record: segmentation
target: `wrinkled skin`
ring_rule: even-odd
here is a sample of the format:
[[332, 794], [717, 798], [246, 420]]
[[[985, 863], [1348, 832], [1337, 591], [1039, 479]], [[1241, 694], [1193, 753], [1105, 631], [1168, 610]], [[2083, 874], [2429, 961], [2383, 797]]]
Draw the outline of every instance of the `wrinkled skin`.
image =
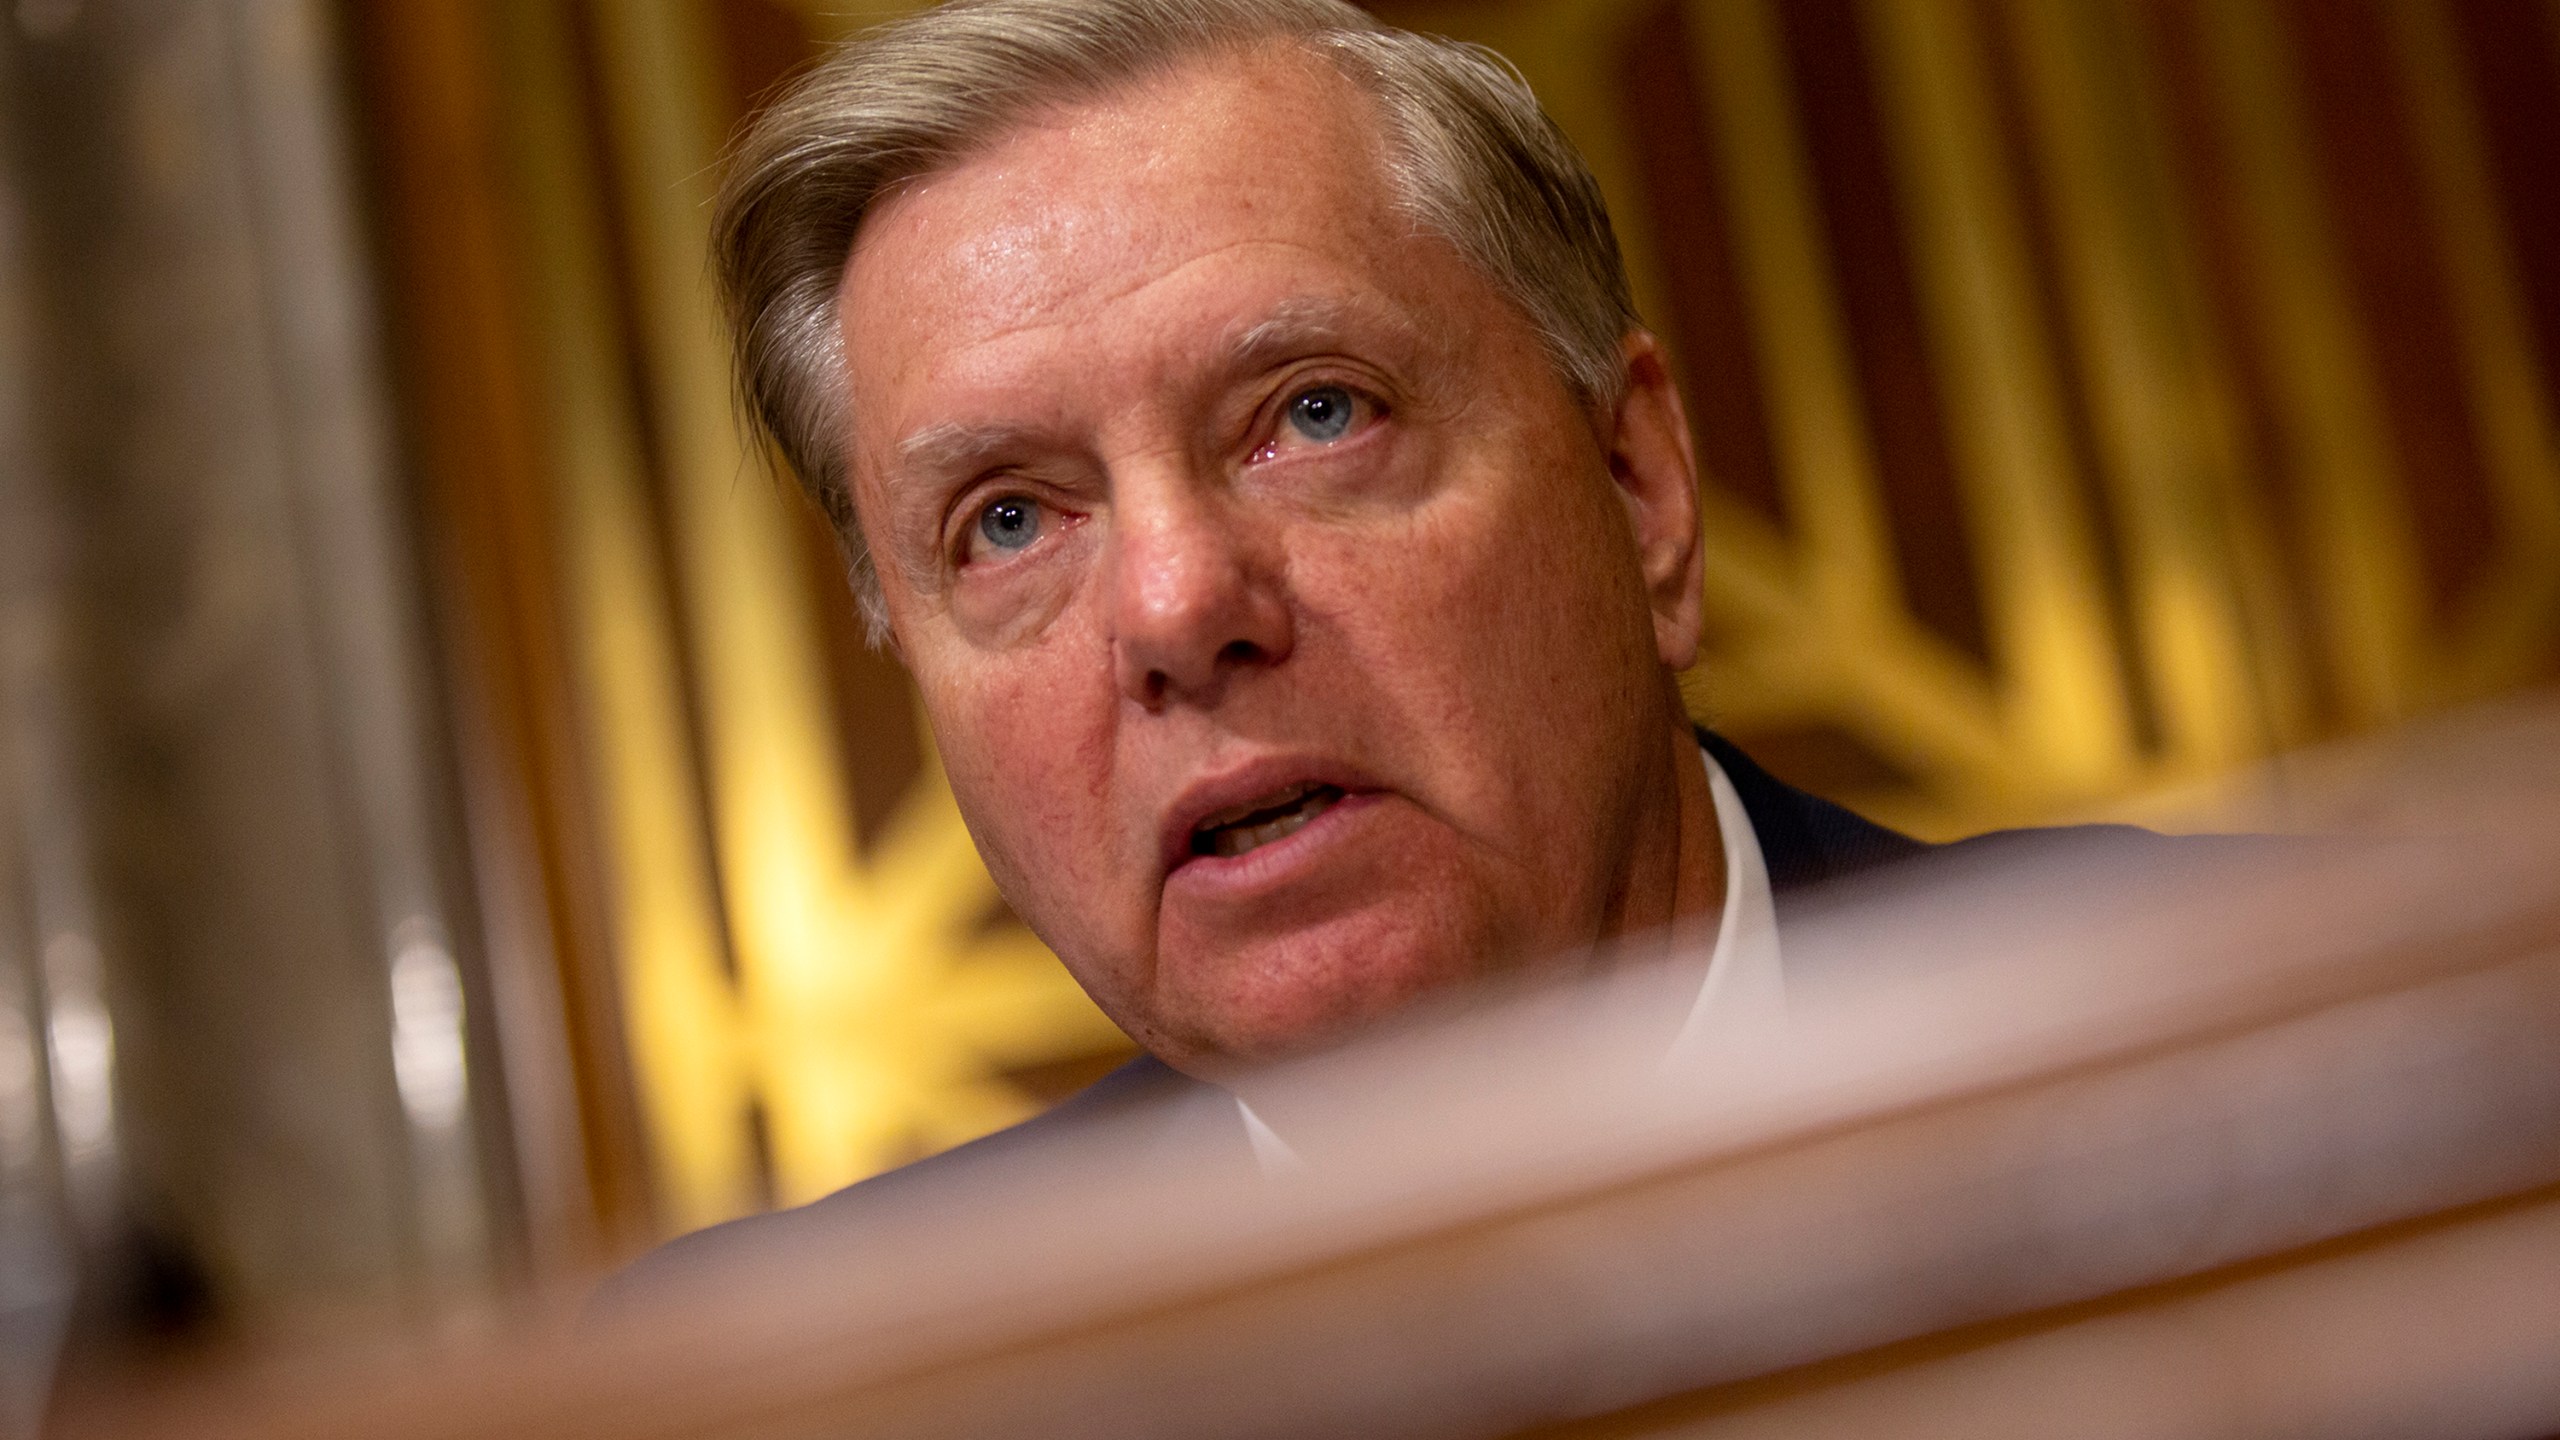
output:
[[[878, 557], [895, 646], [916, 679], [958, 802], [1004, 895], [1112, 1017], [1158, 1056], [1200, 1075], [1306, 1048], [1450, 984], [1717, 911], [1724, 876], [1710, 795], [1669, 675], [1696, 653], [1700, 580], [1691, 442], [1659, 348], [1641, 332], [1624, 342], [1627, 399], [1597, 412], [1566, 387], [1523, 315], [1444, 241], [1420, 233], [1393, 207], [1366, 98], [1306, 54], [1273, 46], [1052, 112], [890, 198], [864, 222], [841, 287], [856, 511]], [[1285, 837], [1237, 855], [1193, 854], [1193, 825], [1313, 786], [1336, 802]]]

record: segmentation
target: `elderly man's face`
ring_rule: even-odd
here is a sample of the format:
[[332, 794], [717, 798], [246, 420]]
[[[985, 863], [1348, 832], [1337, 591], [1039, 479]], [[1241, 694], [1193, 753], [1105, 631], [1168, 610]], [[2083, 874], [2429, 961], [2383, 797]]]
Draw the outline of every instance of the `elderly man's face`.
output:
[[1630, 342], [1635, 399], [1609, 414], [1577, 404], [1520, 313], [1444, 242], [1421, 235], [1393, 205], [1367, 101], [1303, 53], [1277, 47], [1059, 112], [893, 197], [865, 223], [842, 285], [857, 511], [878, 557], [894, 635], [920, 689], [953, 790], [1004, 894], [1113, 1017], [1157, 1054], [1194, 1070], [1290, 1050], [1454, 981], [1671, 917], [1684, 762], [1664, 666], [1686, 664], [1696, 640], [1694, 514], [1684, 430], [1649, 341]]

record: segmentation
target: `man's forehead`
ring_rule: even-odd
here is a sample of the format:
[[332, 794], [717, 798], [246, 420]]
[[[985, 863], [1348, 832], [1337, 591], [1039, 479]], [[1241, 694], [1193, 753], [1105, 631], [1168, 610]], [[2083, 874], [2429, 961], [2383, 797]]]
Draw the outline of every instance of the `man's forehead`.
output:
[[1249, 243], [1354, 249], [1395, 223], [1395, 209], [1370, 101], [1328, 65], [1292, 47], [1242, 63], [1198, 62], [1110, 94], [1041, 112], [959, 163], [902, 187], [876, 205], [857, 236], [840, 295], [848, 331], [919, 326], [937, 335], [1036, 324], [1111, 301], [1193, 256]]

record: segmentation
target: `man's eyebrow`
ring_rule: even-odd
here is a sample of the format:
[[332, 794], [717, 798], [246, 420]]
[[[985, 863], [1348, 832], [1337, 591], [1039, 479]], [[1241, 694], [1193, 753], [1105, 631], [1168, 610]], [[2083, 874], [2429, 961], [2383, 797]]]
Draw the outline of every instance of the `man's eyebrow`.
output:
[[990, 456], [1021, 447], [1028, 436], [1017, 426], [943, 422], [925, 427], [902, 439], [897, 446], [901, 467], [909, 471], [943, 474], [976, 468]]
[[1227, 347], [1230, 369], [1247, 374], [1303, 353], [1345, 347], [1354, 337], [1379, 338], [1407, 347], [1420, 339], [1420, 332], [1406, 317], [1380, 307], [1320, 298], [1301, 298], [1282, 302], [1261, 320], [1239, 331]]
[[[1250, 374], [1304, 354], [1349, 347], [1357, 338], [1409, 348], [1421, 342], [1421, 331], [1406, 317], [1385, 307], [1312, 297], [1284, 301], [1255, 323], [1240, 329], [1224, 347], [1227, 372], [1237, 375]], [[912, 475], [943, 476], [974, 472], [996, 457], [1034, 447], [1038, 438], [1032, 430], [1016, 425], [946, 421], [927, 426], [901, 439], [896, 447], [900, 468]]]

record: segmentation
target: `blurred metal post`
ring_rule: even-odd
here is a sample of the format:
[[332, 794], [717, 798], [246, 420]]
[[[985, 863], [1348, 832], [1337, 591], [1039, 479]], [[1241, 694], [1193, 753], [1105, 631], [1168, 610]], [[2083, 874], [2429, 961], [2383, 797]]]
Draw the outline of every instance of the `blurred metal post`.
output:
[[108, 0], [18, 7], [8, 16], [4, 193], [16, 204], [10, 314], [0, 317], [0, 471], [8, 652], [0, 685], [26, 914], [16, 936], [0, 926], [0, 1110], [9, 1104], [7, 1002], [15, 973], [44, 998], [42, 1083], [95, 1282], [117, 1285], [116, 1258], [198, 1272], [235, 1316], [256, 1321], [364, 1303], [428, 1308], [485, 1294], [507, 1250], [513, 1194], [469, 886], [419, 607], [327, 7], [321, 0]]
[[[95, 988], [94, 958], [84, 861], [67, 841], [75, 830], [50, 781], [60, 774], [61, 720], [51, 679], [62, 641], [57, 597], [63, 537], [43, 486], [30, 405], [34, 353], [19, 196], [0, 172], [0, 1437], [34, 1436], [44, 1413], [71, 1299], [72, 1273], [63, 1227], [60, 1163], [76, 1160], [87, 1200], [111, 1199], [113, 1155], [111, 1087], [104, 1062], [112, 1044]], [[40, 954], [59, 952], [75, 1014], [65, 1032], [75, 1043], [69, 1074], [48, 1085]], [[77, 1112], [86, 1146], [62, 1147], [46, 1104], [48, 1095]], [[13, 37], [0, 29], [0, 96], [11, 92], [16, 58]], [[0, 155], [15, 151], [9, 107], [0, 103]]]

